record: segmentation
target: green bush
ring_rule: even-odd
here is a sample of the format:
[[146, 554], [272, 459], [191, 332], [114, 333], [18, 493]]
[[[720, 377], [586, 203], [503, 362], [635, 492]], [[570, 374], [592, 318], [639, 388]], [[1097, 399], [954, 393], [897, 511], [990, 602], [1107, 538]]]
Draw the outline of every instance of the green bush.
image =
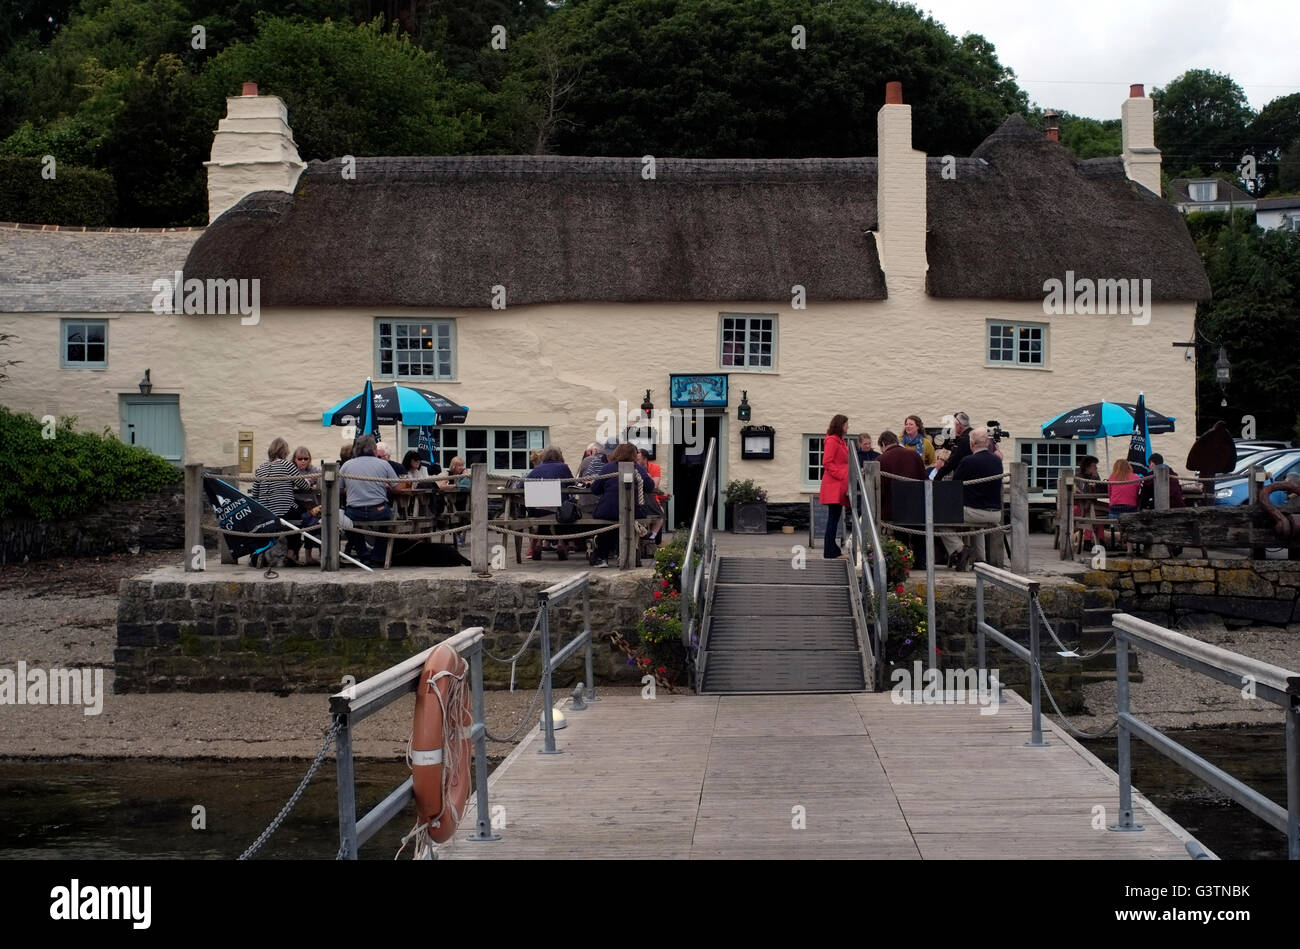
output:
[[125, 445], [110, 434], [100, 435], [74, 431], [75, 417], [60, 417], [51, 438], [42, 437], [48, 428], [32, 415], [15, 413], [0, 405], [0, 517], [29, 517], [46, 520], [74, 517], [98, 509], [111, 502], [139, 499], [183, 480], [182, 472], [170, 463], [140, 447]]
[[111, 225], [117, 203], [114, 179], [108, 173], [92, 168], [59, 162], [54, 165], [55, 177], [48, 180], [41, 175], [45, 166], [42, 157], [0, 157], [0, 221], [94, 227]]

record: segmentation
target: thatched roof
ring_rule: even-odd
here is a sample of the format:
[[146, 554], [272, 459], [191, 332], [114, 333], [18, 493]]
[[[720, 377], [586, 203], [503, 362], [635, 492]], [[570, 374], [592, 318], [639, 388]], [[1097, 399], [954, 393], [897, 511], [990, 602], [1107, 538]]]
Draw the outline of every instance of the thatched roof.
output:
[[1120, 157], [1077, 161], [1065, 147], [1051, 141], [1014, 115], [976, 149], [971, 162], [959, 163], [954, 179], [943, 180], [941, 162], [927, 162], [929, 292], [938, 297], [1042, 300], [1044, 282], [1073, 271], [1076, 279], [1151, 279], [1152, 296], [1158, 300], [1204, 299], [1210, 295], [1209, 281], [1180, 214], [1166, 201], [1128, 179]]
[[[876, 159], [738, 160], [658, 159], [655, 180], [644, 180], [640, 158], [480, 157], [357, 158], [355, 180], [344, 179], [340, 162], [312, 162], [292, 195], [269, 191], [249, 195], [213, 222], [190, 254], [185, 277], [260, 277], [262, 305], [489, 307], [493, 285], [506, 287], [506, 304], [592, 301], [790, 301], [792, 285], [803, 284], [809, 300], [879, 300], [887, 294], [875, 243], [877, 170]], [[1181, 217], [1172, 206], [1127, 179], [1119, 158], [1079, 162], [1014, 115], [970, 157], [956, 160], [956, 180], [944, 180], [942, 158], [927, 160], [929, 292], [938, 297], [1042, 299], [1049, 278], [1151, 278], [1156, 299], [1200, 299], [1210, 295], [1207, 279]]]
[[640, 158], [472, 157], [357, 158], [355, 180], [344, 179], [339, 161], [310, 163], [293, 196], [268, 191], [248, 196], [213, 222], [186, 262], [185, 277], [232, 276], [261, 278], [261, 305], [384, 305], [490, 307], [493, 285], [506, 287], [506, 305], [579, 301], [791, 301], [793, 284], [803, 285], [810, 300], [882, 299], [886, 292], [874, 241], [876, 174], [874, 159], [820, 159], [779, 161], [658, 159], [653, 180], [643, 179]]

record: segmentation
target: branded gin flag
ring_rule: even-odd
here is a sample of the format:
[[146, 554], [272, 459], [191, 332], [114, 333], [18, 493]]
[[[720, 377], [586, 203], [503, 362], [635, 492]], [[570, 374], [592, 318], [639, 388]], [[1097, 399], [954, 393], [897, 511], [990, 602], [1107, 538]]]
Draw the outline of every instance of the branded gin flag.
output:
[[1127, 459], [1135, 468], [1140, 467], [1145, 472], [1149, 467], [1148, 463], [1151, 452], [1144, 395], [1140, 393], [1133, 417], [1134, 422]]
[[438, 446], [438, 440], [433, 426], [420, 426], [418, 437], [418, 450], [423, 461], [432, 470], [435, 463], [435, 452]]
[[376, 441], [380, 440], [379, 425], [374, 408], [374, 394], [371, 379], [368, 377], [363, 390], [361, 412], [356, 431], [358, 436], [366, 434], [375, 435]]
[[[204, 476], [205, 491], [213, 507], [220, 529], [247, 533], [278, 532], [281, 528], [278, 517], [257, 502], [221, 479], [211, 476]], [[226, 541], [231, 554], [237, 558], [250, 554], [260, 554], [273, 545], [275, 537], [264, 541], [258, 538], [227, 535]]]

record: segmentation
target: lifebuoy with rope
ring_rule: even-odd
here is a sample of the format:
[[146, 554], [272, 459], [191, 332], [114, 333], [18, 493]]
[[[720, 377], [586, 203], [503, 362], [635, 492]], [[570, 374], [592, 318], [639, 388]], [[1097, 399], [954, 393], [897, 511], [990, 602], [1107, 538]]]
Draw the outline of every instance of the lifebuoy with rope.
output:
[[468, 686], [468, 663], [451, 647], [440, 644], [433, 649], [422, 670], [418, 688], [408, 762], [412, 772], [418, 819], [416, 829], [428, 834], [417, 834], [416, 855], [430, 842], [440, 844], [452, 839], [463, 815], [470, 788], [470, 729], [472, 725], [471, 696]]

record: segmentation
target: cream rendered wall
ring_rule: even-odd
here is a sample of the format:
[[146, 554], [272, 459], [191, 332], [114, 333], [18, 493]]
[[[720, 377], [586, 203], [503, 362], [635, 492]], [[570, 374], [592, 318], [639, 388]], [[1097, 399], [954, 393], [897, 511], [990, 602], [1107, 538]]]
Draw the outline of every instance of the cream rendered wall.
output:
[[[773, 502], [802, 499], [802, 434], [822, 432], [836, 411], [849, 415], [851, 432], [900, 429], [905, 415], [916, 412], [931, 426], [953, 410], [965, 409], [976, 423], [995, 417], [1016, 437], [1037, 437], [1040, 424], [1061, 411], [1095, 400], [1133, 401], [1141, 389], [1152, 408], [1178, 417], [1180, 431], [1153, 441], [1179, 469], [1194, 438], [1194, 366], [1171, 342], [1191, 338], [1194, 307], [1191, 303], [1156, 304], [1149, 326], [1134, 326], [1129, 316], [1045, 316], [1037, 303], [939, 300], [913, 294], [873, 303], [815, 304], [800, 312], [764, 304], [590, 304], [531, 306], [498, 311], [383, 310], [384, 317], [456, 319], [457, 380], [429, 386], [470, 407], [469, 425], [544, 425], [572, 463], [597, 433], [599, 410], [617, 411], [620, 398], [635, 411], [648, 387], [657, 407], [668, 408], [668, 373], [718, 373], [719, 313], [766, 313], [778, 316], [778, 369], [773, 372], [731, 372], [726, 476], [752, 477], [768, 487]], [[341, 430], [321, 427], [320, 411], [358, 390], [373, 373], [374, 311], [332, 310], [265, 310], [256, 326], [241, 326], [238, 317], [126, 317], [114, 325], [153, 325], [163, 332], [110, 355], [113, 375], [65, 396], [62, 404], [88, 418], [80, 404], [114, 389], [133, 391], [144, 366], [152, 364], [161, 391], [180, 391], [189, 460], [213, 465], [236, 463], [233, 446], [239, 430], [254, 430], [256, 459], [277, 434], [309, 446], [316, 457], [337, 457]], [[985, 367], [985, 327], [987, 318], [1049, 323], [1047, 369], [1010, 369]], [[748, 390], [754, 423], [774, 426], [778, 456], [772, 461], [741, 461], [735, 409], [742, 389]], [[1112, 457], [1127, 450], [1123, 439], [1113, 439]], [[659, 451], [671, 480], [671, 450]], [[169, 390], [173, 373], [186, 384]]]
[[[79, 430], [100, 432], [105, 426], [120, 434], [119, 394], [139, 394], [138, 385], [146, 368], [150, 369], [154, 394], [179, 393], [182, 412], [197, 382], [180, 356], [185, 329], [182, 317], [147, 314], [0, 314], [0, 330], [18, 337], [6, 350], [0, 351], [2, 358], [22, 361], [7, 370], [10, 378], [0, 389], [0, 401], [14, 410], [41, 415], [77, 415]], [[107, 369], [61, 369], [61, 318], [81, 320], [104, 320], [107, 324]]]

